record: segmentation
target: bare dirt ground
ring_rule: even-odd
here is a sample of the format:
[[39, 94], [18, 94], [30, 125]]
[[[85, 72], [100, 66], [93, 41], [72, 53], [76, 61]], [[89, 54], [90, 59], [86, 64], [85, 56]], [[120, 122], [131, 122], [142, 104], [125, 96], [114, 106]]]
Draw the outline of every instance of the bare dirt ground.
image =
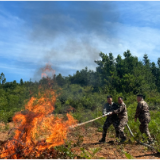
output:
[[101, 132], [98, 132], [96, 128], [95, 128], [90, 127], [86, 129], [82, 128], [76, 128], [69, 133], [68, 136], [68, 140], [72, 140], [75, 143], [79, 143], [79, 146], [72, 149], [74, 151], [78, 154], [81, 154], [82, 151], [79, 149], [82, 147], [86, 149], [87, 151], [91, 151], [92, 148], [100, 148], [100, 149], [93, 158], [97, 158], [98, 159], [102, 158], [109, 159], [127, 159], [125, 153], [127, 153], [131, 156], [133, 156], [130, 158], [141, 159], [160, 159], [160, 154], [154, 151], [152, 151], [146, 148], [145, 146], [137, 144], [135, 141], [135, 143], [131, 143], [127, 142], [126, 144], [119, 143], [114, 140], [116, 140], [113, 135], [109, 134], [106, 138], [106, 143], [98, 143], [101, 138], [102, 134]]
[[[89, 158], [96, 159], [101, 159], [99, 158], [109, 159], [126, 159], [128, 158], [125, 153], [128, 153], [131, 158], [138, 159], [160, 159], [160, 154], [154, 151], [152, 151], [143, 146], [136, 143], [137, 142], [133, 143], [128, 142], [125, 144], [119, 143], [115, 141], [114, 135], [108, 134], [106, 138], [106, 143], [98, 143], [98, 142], [101, 138], [102, 133], [97, 131], [97, 128], [90, 127], [86, 128], [82, 127], [78, 127], [70, 130], [67, 136], [67, 140], [68, 142], [72, 141], [72, 149], [71, 149], [74, 153], [78, 155], [82, 155], [82, 151], [80, 148], [86, 149], [84, 150], [91, 153], [94, 151], [91, 149], [99, 148], [99, 150], [94, 156]], [[4, 124], [0, 123], [0, 149], [2, 146], [4, 144], [9, 137], [8, 134], [9, 130], [13, 128], [14, 126], [12, 122], [8, 124], [8, 128], [5, 129]]]

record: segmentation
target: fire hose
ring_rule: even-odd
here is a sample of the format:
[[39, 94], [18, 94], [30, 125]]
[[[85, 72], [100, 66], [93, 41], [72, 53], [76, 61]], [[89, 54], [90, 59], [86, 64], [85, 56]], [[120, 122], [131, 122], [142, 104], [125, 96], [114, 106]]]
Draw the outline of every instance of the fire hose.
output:
[[[85, 122], [70, 126], [69, 128], [73, 128], [81, 126], [94, 121], [104, 117], [110, 114], [110, 112], [104, 115], [91, 120]], [[156, 149], [152, 146], [148, 144], [140, 142], [136, 140], [138, 143], [149, 148], [158, 152], [159, 154], [160, 152], [158, 151], [156, 150], [158, 149]], [[131, 135], [131, 136], [135, 138], [134, 135], [131, 130], [128, 124], [126, 125]]]
[[73, 128], [86, 124], [94, 121], [101, 118], [106, 116], [110, 114], [111, 113], [108, 113], [104, 115], [91, 120], [81, 123], [74, 125], [73, 125], [68, 128]]
[[[153, 150], [157, 151], [154, 147], [145, 143], [143, 143], [139, 141], [137, 141], [138, 143], [147, 147]], [[134, 135], [131, 130], [128, 124], [127, 123], [127, 127], [129, 131], [132, 136], [133, 138], [134, 136]], [[158, 152], [159, 154], [159, 151]]]

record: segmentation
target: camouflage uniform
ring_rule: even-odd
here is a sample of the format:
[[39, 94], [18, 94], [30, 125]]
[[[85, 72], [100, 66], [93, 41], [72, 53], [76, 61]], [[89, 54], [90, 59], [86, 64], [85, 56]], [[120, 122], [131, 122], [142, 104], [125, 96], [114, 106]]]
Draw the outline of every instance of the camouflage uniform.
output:
[[141, 123], [139, 128], [141, 132], [142, 133], [146, 133], [147, 137], [148, 135], [149, 140], [153, 140], [152, 139], [150, 135], [149, 128], [148, 130], [148, 125], [151, 119], [150, 117], [149, 108], [146, 102], [142, 99], [141, 102], [140, 100], [137, 106], [135, 117], [135, 118], [139, 118], [140, 123]]
[[119, 137], [122, 139], [126, 139], [126, 137], [124, 133], [124, 128], [127, 124], [128, 120], [127, 109], [125, 103], [123, 102], [124, 103], [120, 104], [118, 109], [113, 111], [113, 114], [118, 114], [119, 122], [118, 129], [119, 133]]
[[[115, 113], [114, 115], [108, 115], [103, 127], [103, 138], [107, 137], [106, 136], [107, 131], [110, 125], [113, 124], [114, 127], [116, 131], [116, 137], [120, 136], [119, 135], [118, 129], [119, 121], [118, 117]], [[107, 112], [111, 112], [119, 107], [113, 102], [111, 104], [107, 103], [104, 105], [103, 111], [103, 115], [107, 114]]]

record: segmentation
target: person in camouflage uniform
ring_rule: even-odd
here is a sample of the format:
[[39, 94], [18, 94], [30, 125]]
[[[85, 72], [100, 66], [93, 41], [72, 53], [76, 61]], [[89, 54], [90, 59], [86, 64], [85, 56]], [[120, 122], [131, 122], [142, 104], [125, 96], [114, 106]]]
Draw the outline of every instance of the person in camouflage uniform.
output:
[[125, 103], [124, 104], [123, 99], [122, 97], [118, 97], [119, 108], [110, 113], [111, 114], [118, 114], [119, 122], [118, 128], [119, 134], [120, 139], [121, 137], [121, 142], [124, 142], [126, 139], [126, 137], [124, 133], [124, 127], [127, 125], [128, 119], [127, 109]]
[[152, 140], [148, 127], [148, 125], [151, 119], [150, 116], [148, 104], [143, 100], [143, 95], [137, 95], [137, 99], [138, 103], [135, 115], [135, 121], [136, 123], [138, 117], [140, 122], [141, 123], [139, 127], [139, 128], [141, 132], [141, 133], [145, 133], [148, 137], [149, 143], [152, 143], [153, 142], [153, 138]]
[[[103, 127], [102, 139], [98, 142], [105, 142], [106, 134], [108, 129], [111, 124], [113, 124], [114, 127], [116, 132], [116, 137], [120, 136], [119, 135], [118, 128], [119, 123], [118, 116], [115, 114], [111, 115], [108, 115]], [[103, 111], [103, 115], [107, 114], [108, 112], [112, 112], [114, 110], [118, 109], [118, 105], [113, 102], [112, 101], [112, 96], [107, 96], [107, 102], [104, 106]]]

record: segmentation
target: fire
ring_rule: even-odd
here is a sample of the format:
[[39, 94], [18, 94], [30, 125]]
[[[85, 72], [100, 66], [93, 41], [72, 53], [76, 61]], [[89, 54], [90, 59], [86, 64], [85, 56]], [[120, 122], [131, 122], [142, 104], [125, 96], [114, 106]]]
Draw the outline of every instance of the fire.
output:
[[43, 77], [47, 77], [47, 73], [44, 72], [48, 72], [52, 74], [52, 77], [55, 73], [55, 70], [53, 70], [50, 63], [47, 63], [45, 67], [45, 68], [40, 69], [42, 70], [41, 79]]
[[64, 140], [67, 138], [67, 134], [69, 127], [69, 126], [73, 125], [77, 123], [75, 119], [69, 114], [67, 114], [67, 116], [68, 120], [64, 121], [63, 119], [53, 115], [52, 113], [54, 109], [54, 105], [56, 101], [56, 97], [57, 97], [56, 93], [50, 88], [51, 89], [46, 89], [44, 93], [38, 93], [40, 94], [36, 97], [32, 97], [26, 105], [25, 107], [25, 111], [17, 112], [13, 118], [13, 121], [15, 125], [15, 134], [12, 139], [13, 140], [8, 140], [8, 141], [4, 146], [2, 151], [0, 155], [0, 158], [22, 158], [22, 155], [26, 157], [30, 155], [30, 154], [34, 152], [36, 157], [38, 157], [43, 151], [47, 149], [51, 149], [53, 147], [64, 144]]

